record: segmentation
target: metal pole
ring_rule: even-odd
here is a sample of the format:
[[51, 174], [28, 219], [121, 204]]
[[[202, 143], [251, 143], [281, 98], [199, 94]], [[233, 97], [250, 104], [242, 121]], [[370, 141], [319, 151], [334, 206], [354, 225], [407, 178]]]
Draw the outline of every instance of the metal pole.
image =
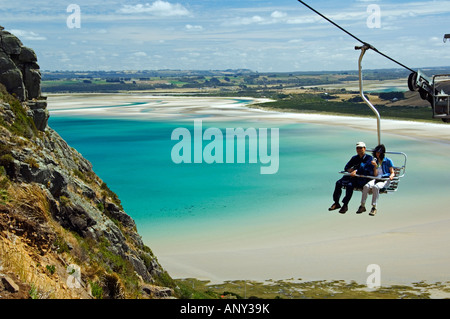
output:
[[376, 116], [377, 120], [378, 145], [382, 144], [381, 143], [381, 122], [380, 115], [378, 111], [366, 97], [365, 97], [363, 89], [362, 67], [362, 60], [366, 51], [371, 48], [371, 46], [366, 44], [360, 47], [355, 47], [355, 50], [361, 50], [361, 53], [359, 59], [359, 83], [360, 93], [361, 97], [366, 104], [370, 107]]

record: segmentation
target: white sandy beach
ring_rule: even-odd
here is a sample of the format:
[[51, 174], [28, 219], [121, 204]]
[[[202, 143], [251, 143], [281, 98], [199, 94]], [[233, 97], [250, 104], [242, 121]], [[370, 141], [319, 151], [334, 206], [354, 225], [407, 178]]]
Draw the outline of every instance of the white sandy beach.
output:
[[[191, 121], [197, 115], [200, 119], [203, 115], [208, 121], [220, 121], [238, 119], [253, 121], [272, 121], [293, 123], [298, 122], [332, 125], [340, 125], [356, 129], [376, 132], [377, 128], [375, 118], [341, 116], [317, 114], [306, 114], [270, 111], [252, 108], [236, 104], [236, 100], [247, 100], [259, 103], [270, 101], [269, 99], [239, 98], [196, 97], [176, 96], [166, 96], [146, 94], [127, 94], [55, 94], [49, 96], [49, 110], [53, 113], [72, 115], [78, 114], [122, 118], [165, 120], [180, 119], [179, 113], [193, 115], [189, 117], [185, 117], [184, 121]], [[424, 138], [438, 142], [450, 143], [450, 125], [410, 121], [382, 120], [381, 127], [383, 133], [394, 134], [412, 138]], [[142, 103], [137, 105], [133, 103]]]
[[[419, 203], [409, 203], [407, 194], [400, 192], [397, 201], [390, 198], [382, 213], [374, 217], [357, 215], [352, 211], [357, 208], [357, 199], [352, 203], [351, 210], [345, 215], [326, 211], [331, 201], [317, 203], [319, 214], [310, 220], [274, 220], [271, 225], [249, 225], [231, 234], [204, 234], [207, 238], [193, 235], [182, 240], [175, 238], [156, 247], [149, 243], [161, 264], [173, 278], [193, 277], [219, 282], [238, 279], [257, 280], [299, 278], [306, 280], [353, 280], [364, 283], [369, 275], [365, 270], [369, 264], [378, 264], [381, 268], [382, 283], [387, 285], [416, 282], [422, 280], [429, 282], [450, 280], [450, 221], [447, 200]], [[230, 120], [238, 118], [253, 121], [273, 121], [283, 123], [312, 123], [322, 125], [341, 126], [357, 130], [370, 130], [376, 134], [376, 120], [372, 118], [363, 118], [312, 114], [284, 113], [254, 109], [237, 104], [235, 100], [229, 98], [154, 96], [147, 94], [128, 94], [106, 95], [96, 94], [92, 95], [49, 95], [49, 108], [51, 113], [74, 115], [83, 113], [98, 116], [128, 118], [147, 118], [169, 120], [178, 118], [180, 112], [189, 114], [191, 122], [196, 116], [205, 116], [209, 120]], [[382, 120], [382, 134], [393, 134], [411, 139], [431, 141], [440, 149], [441, 154], [450, 154], [450, 125], [388, 120]], [[105, 108], [104, 105], [116, 105], [123, 102], [144, 104]], [[330, 197], [334, 185], [330, 183], [330, 189], [324, 190]], [[149, 108], [152, 112], [142, 112]], [[448, 171], [448, 166], [441, 169]]]

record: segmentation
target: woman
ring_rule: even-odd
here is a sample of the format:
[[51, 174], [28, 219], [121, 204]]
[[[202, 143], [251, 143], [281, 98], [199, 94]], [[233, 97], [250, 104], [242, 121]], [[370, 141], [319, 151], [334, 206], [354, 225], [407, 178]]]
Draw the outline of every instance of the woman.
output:
[[385, 146], [382, 144], [376, 147], [373, 152], [373, 158], [372, 163], [374, 171], [374, 176], [378, 178], [390, 178], [387, 180], [373, 179], [364, 185], [362, 193], [361, 205], [357, 212], [358, 214], [362, 213], [366, 211], [365, 207], [365, 203], [369, 193], [372, 189], [372, 207], [371, 211], [368, 215], [374, 216], [377, 211], [376, 207], [379, 196], [379, 191], [384, 188], [387, 188], [393, 179], [395, 175], [393, 164], [392, 160], [384, 156], [386, 151]]

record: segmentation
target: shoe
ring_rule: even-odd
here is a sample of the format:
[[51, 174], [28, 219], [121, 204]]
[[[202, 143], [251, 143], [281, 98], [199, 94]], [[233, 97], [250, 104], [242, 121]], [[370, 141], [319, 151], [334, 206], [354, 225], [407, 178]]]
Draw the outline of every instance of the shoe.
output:
[[331, 211], [341, 208], [340, 204], [339, 203], [335, 203], [327, 210]]
[[365, 206], [363, 206], [361, 205], [358, 209], [356, 213], [356, 214], [360, 214], [364, 212], [366, 212], [366, 210]]
[[377, 209], [374, 207], [372, 207], [371, 212], [369, 214], [370, 216], [374, 216], [377, 212]]
[[339, 213], [344, 214], [348, 211], [348, 207], [345, 203], [343, 206], [339, 211]]

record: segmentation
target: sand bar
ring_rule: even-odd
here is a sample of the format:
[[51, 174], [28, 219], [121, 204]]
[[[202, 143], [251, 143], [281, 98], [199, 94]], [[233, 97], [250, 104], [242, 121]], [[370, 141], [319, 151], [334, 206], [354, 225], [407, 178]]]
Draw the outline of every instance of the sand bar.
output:
[[[169, 120], [192, 121], [195, 117], [209, 121], [230, 121], [238, 119], [252, 121], [276, 121], [282, 123], [310, 123], [330, 125], [339, 125], [357, 129], [376, 132], [377, 127], [375, 118], [302, 113], [280, 112], [247, 107], [236, 101], [245, 100], [252, 104], [268, 102], [269, 99], [206, 97], [172, 96], [166, 96], [146, 94], [57, 94], [49, 95], [49, 109], [53, 114], [68, 115], [75, 115], [79, 114], [103, 117], [163, 120]], [[392, 120], [382, 119], [381, 129], [383, 133], [394, 134], [412, 138], [423, 138], [437, 142], [450, 143], [450, 124]]]

